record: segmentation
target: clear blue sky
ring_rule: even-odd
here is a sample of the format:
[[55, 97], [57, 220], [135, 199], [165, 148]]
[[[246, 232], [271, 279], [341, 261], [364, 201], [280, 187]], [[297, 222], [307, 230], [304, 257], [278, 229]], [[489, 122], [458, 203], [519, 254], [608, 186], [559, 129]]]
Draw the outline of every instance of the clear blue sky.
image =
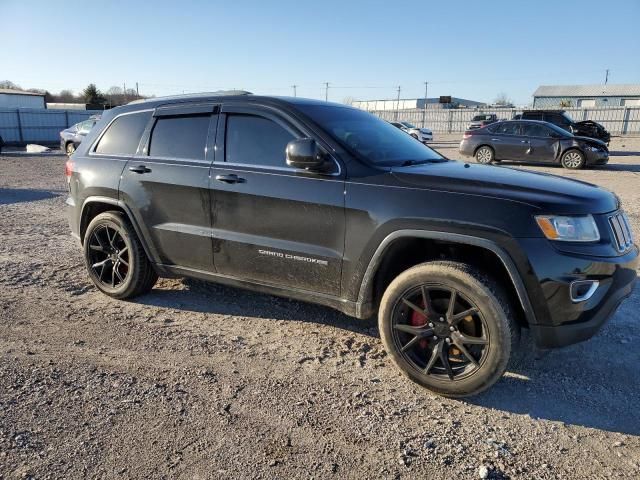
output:
[[239, 87], [256, 93], [290, 95], [293, 83], [298, 85], [298, 96], [324, 98], [323, 82], [330, 82], [329, 100], [394, 98], [399, 84], [402, 98], [423, 96], [425, 79], [429, 81], [429, 96], [448, 95], [490, 102], [502, 91], [519, 104], [527, 104], [539, 84], [603, 83], [606, 68], [610, 68], [610, 83], [640, 83], [640, 0], [510, 1], [321, 1], [238, 0], [234, 1], [54, 1], [0, 0], [0, 79], [8, 79], [26, 88], [42, 88], [57, 92], [65, 87], [78, 91], [92, 81], [103, 91], [114, 85], [131, 87], [138, 81], [141, 93], [158, 95]]

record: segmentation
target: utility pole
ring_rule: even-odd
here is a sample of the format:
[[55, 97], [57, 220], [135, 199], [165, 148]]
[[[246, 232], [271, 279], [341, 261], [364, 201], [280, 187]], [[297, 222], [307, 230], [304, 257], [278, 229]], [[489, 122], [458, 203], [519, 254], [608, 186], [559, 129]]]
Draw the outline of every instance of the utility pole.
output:
[[401, 90], [401, 86], [398, 86], [397, 89], [397, 97], [396, 112], [395, 119], [397, 122], [399, 115], [399, 106]]
[[297, 85], [293, 84], [295, 85], [292, 85], [293, 91], [293, 96], [296, 97], [297, 97]]
[[428, 81], [424, 81], [425, 87], [425, 101], [423, 113], [422, 123], [422, 127], [425, 128], [426, 126], [426, 116], [427, 112], [428, 96]]
[[139, 99], [139, 93], [138, 82], [136, 82], [136, 99]]
[[609, 69], [606, 69], [605, 80], [605, 84], [606, 86], [608, 82], [609, 70]]
[[126, 103], [127, 98], [126, 91], [126, 84], [127, 83], [123, 82], [123, 103], [127, 104]]
[[328, 101], [328, 94], [329, 86], [329, 82], [326, 82], [324, 83], [325, 87], [325, 101]]

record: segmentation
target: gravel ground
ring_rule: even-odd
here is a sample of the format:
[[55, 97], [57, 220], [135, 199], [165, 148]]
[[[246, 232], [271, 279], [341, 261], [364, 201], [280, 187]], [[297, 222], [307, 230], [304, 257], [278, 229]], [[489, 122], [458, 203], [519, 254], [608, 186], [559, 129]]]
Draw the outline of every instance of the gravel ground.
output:
[[[322, 307], [190, 280], [161, 280], [152, 293], [130, 302], [111, 300], [92, 287], [83, 268], [79, 246], [69, 234], [64, 214], [63, 156], [54, 155], [31, 156], [7, 153], [0, 160], [0, 478], [415, 478], [639, 478], [640, 472], [640, 375], [638, 359], [640, 288], [619, 310], [602, 332], [588, 342], [527, 359], [487, 393], [465, 402], [440, 398], [410, 383], [391, 366], [381, 346], [375, 321], [359, 321]], [[609, 167], [570, 173], [558, 168], [526, 167], [597, 183], [618, 193], [630, 214], [637, 239], [640, 235], [640, 139], [614, 139]], [[440, 137], [434, 147], [456, 159], [458, 136]]]

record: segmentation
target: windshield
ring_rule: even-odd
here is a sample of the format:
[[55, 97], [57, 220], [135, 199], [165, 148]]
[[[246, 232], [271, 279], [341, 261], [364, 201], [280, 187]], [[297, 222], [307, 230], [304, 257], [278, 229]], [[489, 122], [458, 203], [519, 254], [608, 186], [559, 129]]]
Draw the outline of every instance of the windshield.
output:
[[300, 104], [295, 107], [307, 115], [328, 133], [336, 141], [347, 150], [366, 162], [381, 166], [388, 166], [409, 165], [437, 161], [447, 161], [444, 157], [387, 122], [362, 110], [348, 107]]
[[473, 117], [472, 121], [479, 121], [486, 120], [490, 120], [491, 116], [489, 115], [477, 115]]
[[408, 128], [416, 128], [415, 125], [412, 124], [407, 122], [399, 122], [403, 125]]

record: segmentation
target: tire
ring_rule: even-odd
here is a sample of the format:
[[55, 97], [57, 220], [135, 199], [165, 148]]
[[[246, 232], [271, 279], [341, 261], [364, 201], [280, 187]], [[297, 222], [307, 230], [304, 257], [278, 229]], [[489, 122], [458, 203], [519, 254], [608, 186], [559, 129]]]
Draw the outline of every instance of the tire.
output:
[[72, 143], [74, 142], [68, 142], [65, 147], [66, 154], [69, 156], [73, 154], [75, 151], [75, 145]]
[[474, 155], [477, 163], [484, 164], [489, 164], [495, 160], [495, 154], [493, 149], [489, 146], [483, 145], [477, 149]]
[[[497, 284], [477, 270], [466, 264], [446, 261], [439, 261], [420, 264], [405, 271], [392, 281], [383, 296], [379, 311], [379, 328], [384, 346], [392, 360], [402, 373], [418, 384], [439, 395], [450, 397], [463, 397], [475, 395], [490, 387], [500, 379], [519, 340], [519, 327], [513, 319], [508, 301]], [[454, 307], [449, 311], [452, 298]]]
[[563, 153], [561, 159], [561, 163], [564, 168], [571, 169], [580, 169], [584, 167], [586, 162], [585, 157], [583, 153], [576, 149], [570, 149]]
[[88, 225], [84, 238], [84, 258], [86, 267], [91, 279], [98, 289], [109, 296], [119, 299], [131, 298], [149, 292], [156, 283], [158, 276], [147, 257], [131, 223], [123, 212], [109, 211], [98, 215]]

